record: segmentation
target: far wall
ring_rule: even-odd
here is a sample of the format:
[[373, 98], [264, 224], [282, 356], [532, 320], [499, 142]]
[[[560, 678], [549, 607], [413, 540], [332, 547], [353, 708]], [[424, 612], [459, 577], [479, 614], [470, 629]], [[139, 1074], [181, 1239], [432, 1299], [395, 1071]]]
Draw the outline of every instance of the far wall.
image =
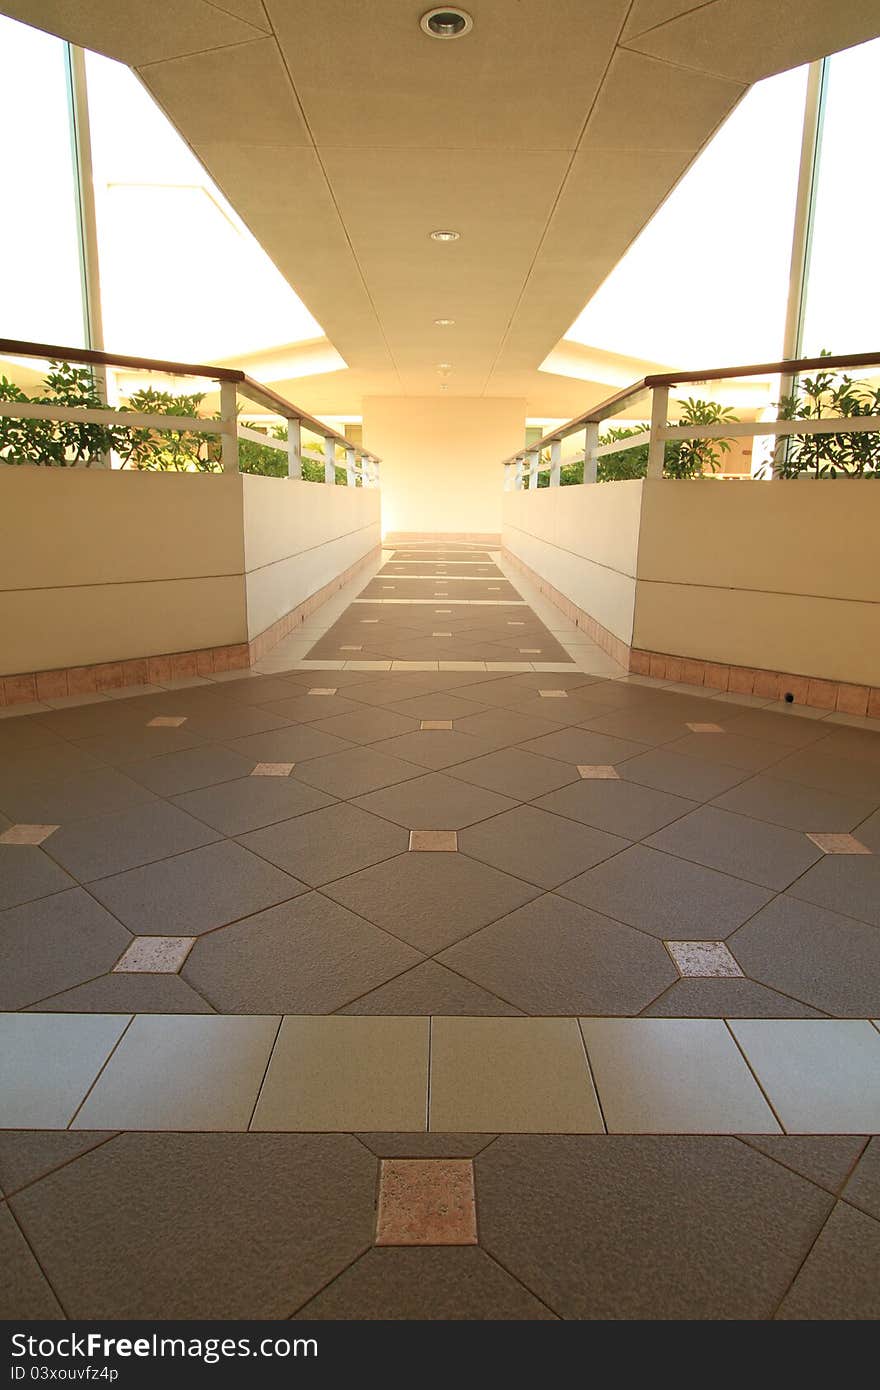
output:
[[363, 445], [381, 457], [383, 531], [388, 532], [455, 532], [500, 534], [502, 524], [503, 459], [523, 447], [526, 409], [525, 399], [495, 398], [421, 398], [369, 397], [363, 401]]

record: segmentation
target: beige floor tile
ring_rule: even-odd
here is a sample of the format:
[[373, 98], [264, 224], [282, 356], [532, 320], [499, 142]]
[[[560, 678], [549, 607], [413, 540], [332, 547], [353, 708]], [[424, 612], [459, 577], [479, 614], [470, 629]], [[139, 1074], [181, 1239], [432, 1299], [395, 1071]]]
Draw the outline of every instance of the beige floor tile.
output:
[[780, 1133], [778, 1125], [722, 1019], [631, 1019], [593, 1018], [580, 1021], [609, 1133]]
[[436, 1017], [432, 1020], [430, 1128], [434, 1131], [500, 1133], [602, 1133], [603, 1124], [575, 1020], [560, 1018], [498, 1018]]
[[729, 1025], [788, 1133], [880, 1133], [880, 1035], [867, 1020], [749, 1020], [730, 1020]]
[[334, 1016], [288, 1016], [284, 1019], [251, 1126], [253, 1130], [343, 1132], [347, 1131], [422, 1132], [426, 1130], [429, 1032], [429, 1018]]
[[278, 1017], [258, 1015], [138, 1015], [76, 1118], [75, 1129], [238, 1131], [247, 1129], [278, 1028]]
[[0, 1015], [0, 1128], [65, 1129], [106, 1059], [129, 1023], [130, 1015], [9, 1013]]

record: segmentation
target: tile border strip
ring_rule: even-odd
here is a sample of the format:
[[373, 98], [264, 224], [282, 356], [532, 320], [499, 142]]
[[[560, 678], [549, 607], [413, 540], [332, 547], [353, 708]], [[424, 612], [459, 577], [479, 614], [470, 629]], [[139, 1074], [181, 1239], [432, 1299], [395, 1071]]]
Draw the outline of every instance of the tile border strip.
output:
[[382, 547], [378, 545], [282, 617], [247, 642], [87, 665], [0, 676], [0, 708], [69, 696], [93, 694], [149, 684], [162, 685], [168, 681], [229, 671], [246, 670], [304, 623], [305, 619], [346, 585], [360, 570], [380, 557]]
[[627, 645], [504, 546], [501, 556], [530, 579], [541, 592], [573, 622], [588, 633], [593, 641], [633, 674], [725, 692], [762, 697], [780, 702], [786, 693], [792, 693], [796, 705], [849, 715], [880, 719], [880, 688], [769, 669], [756, 668], [656, 652]]

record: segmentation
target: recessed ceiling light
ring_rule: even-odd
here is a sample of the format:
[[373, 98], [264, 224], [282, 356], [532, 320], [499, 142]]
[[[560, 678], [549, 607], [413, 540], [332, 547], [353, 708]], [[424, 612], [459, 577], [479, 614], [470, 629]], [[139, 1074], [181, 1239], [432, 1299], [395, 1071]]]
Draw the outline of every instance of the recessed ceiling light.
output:
[[430, 37], [441, 39], [454, 39], [469, 33], [473, 26], [473, 19], [468, 13], [458, 8], [440, 7], [429, 10], [421, 17], [420, 26], [423, 32]]
[[443, 372], [449, 372], [452, 368], [452, 363], [442, 362], [437, 364], [438, 371]]
[[454, 326], [456, 321], [450, 318], [439, 318], [434, 320], [434, 325], [436, 326], [445, 327]]
[[441, 242], [453, 242], [459, 240], [461, 235], [458, 231], [445, 229], [431, 231], [430, 235], [431, 239]]

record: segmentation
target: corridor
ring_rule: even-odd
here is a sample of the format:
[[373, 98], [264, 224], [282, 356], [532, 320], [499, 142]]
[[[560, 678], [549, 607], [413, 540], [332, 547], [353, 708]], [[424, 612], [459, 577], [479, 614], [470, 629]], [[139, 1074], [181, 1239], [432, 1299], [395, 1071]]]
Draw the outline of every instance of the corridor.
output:
[[[0, 1302], [7, 1317], [872, 1317], [880, 1312], [869, 1269], [880, 1253], [880, 1146], [880, 980], [880, 739], [853, 719], [629, 676], [492, 550], [449, 542], [396, 546], [243, 676], [235, 672], [76, 703], [70, 697], [1, 721], [0, 1188]], [[633, 1259], [657, 1277], [634, 1281]]]

